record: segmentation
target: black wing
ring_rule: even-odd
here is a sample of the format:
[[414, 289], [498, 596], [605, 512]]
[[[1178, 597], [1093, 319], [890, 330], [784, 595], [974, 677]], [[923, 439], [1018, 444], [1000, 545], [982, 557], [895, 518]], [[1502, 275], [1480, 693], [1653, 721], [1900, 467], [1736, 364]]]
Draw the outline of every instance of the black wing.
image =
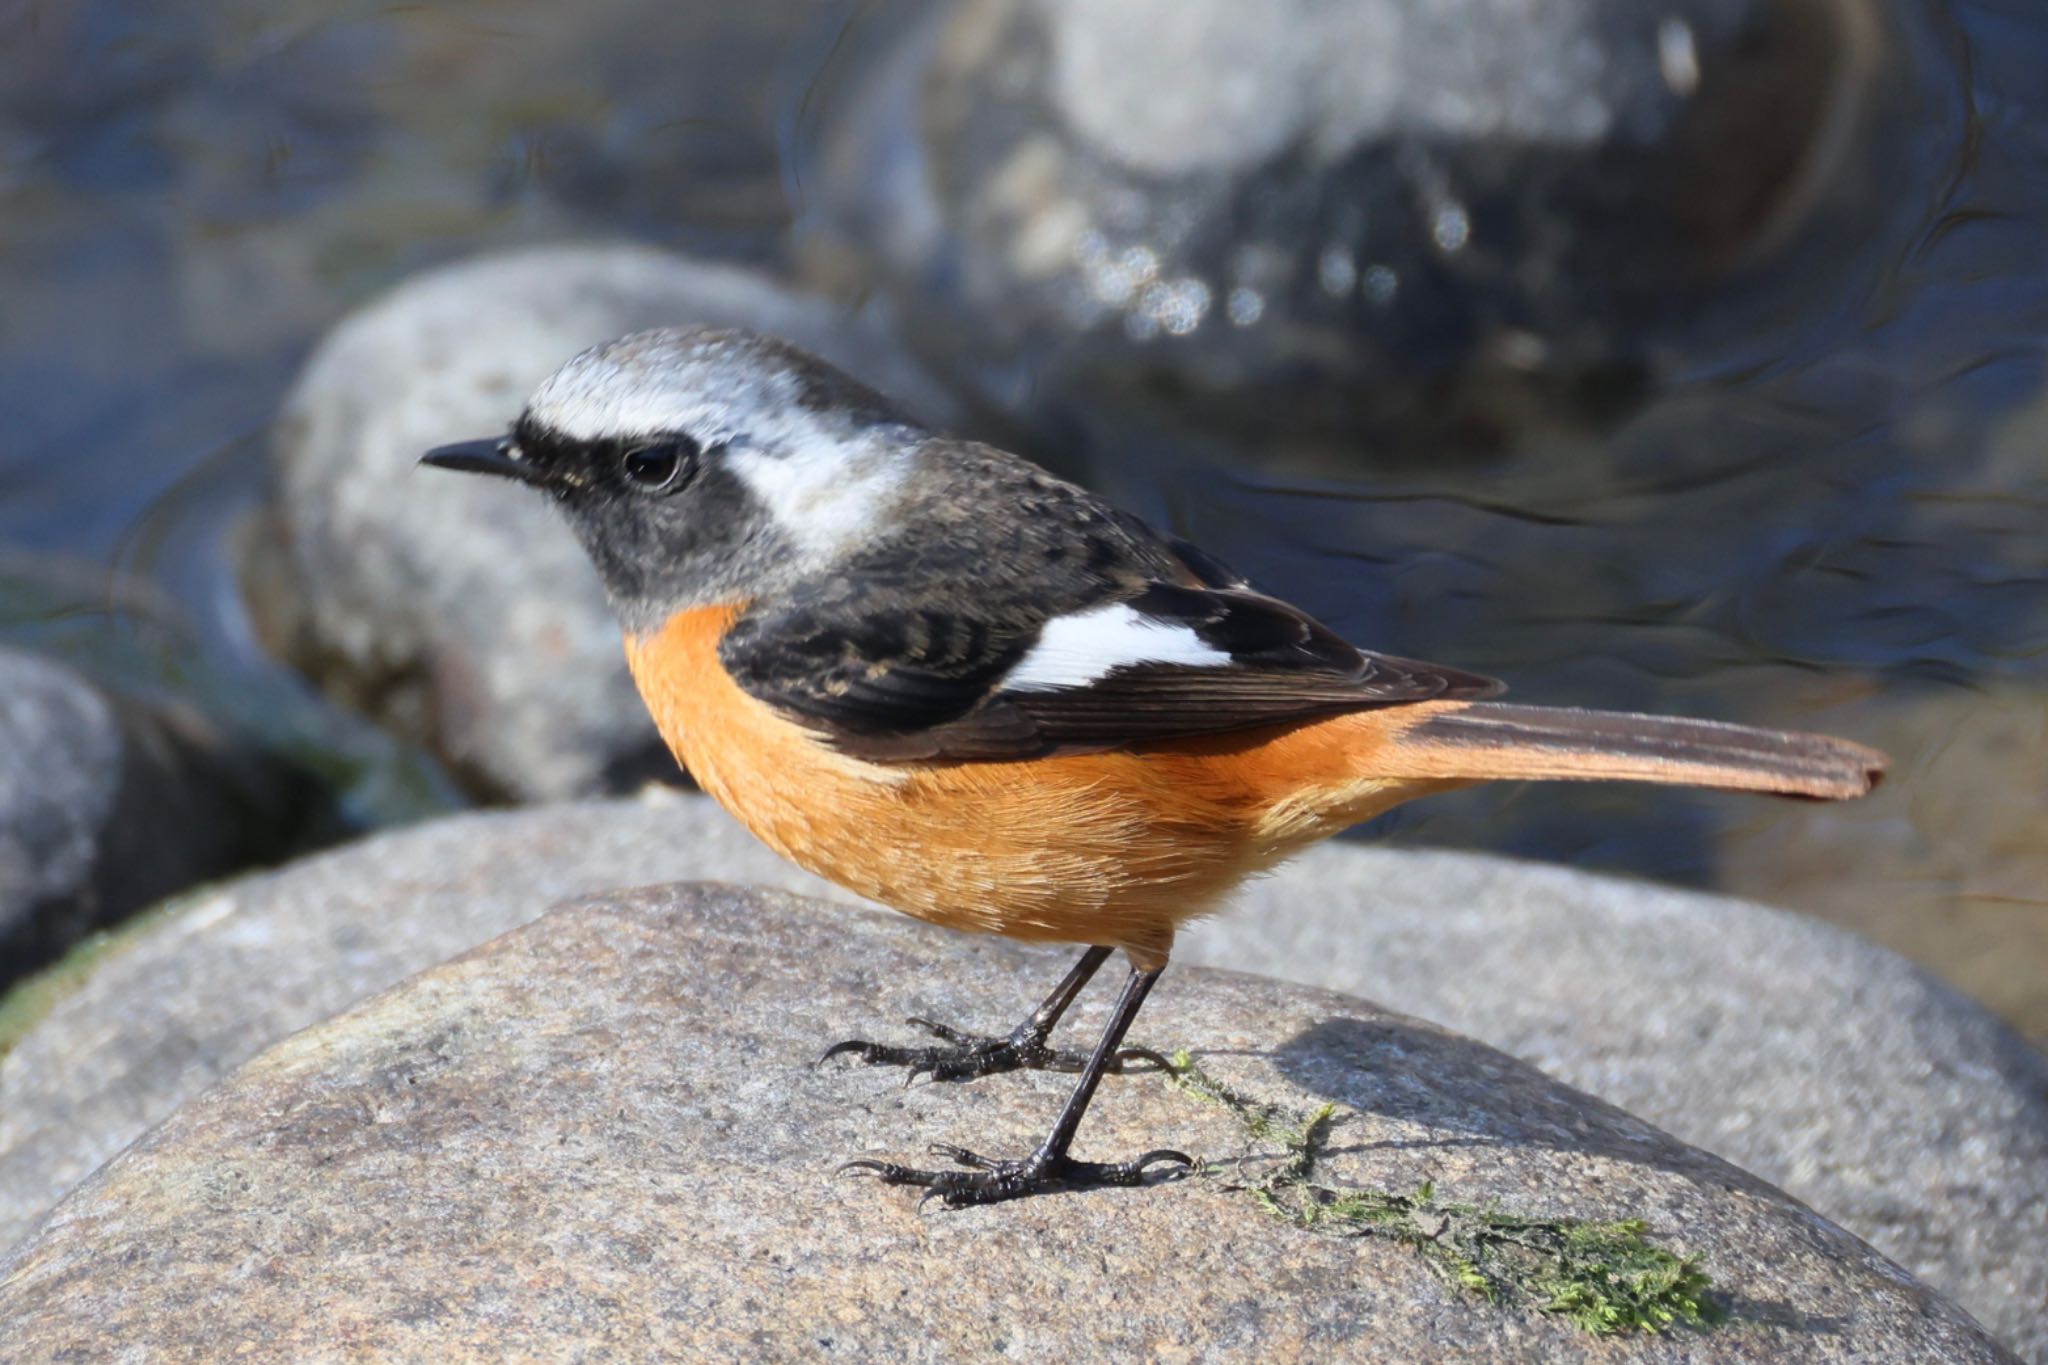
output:
[[[893, 600], [865, 610], [854, 600], [796, 602], [769, 613], [744, 615], [720, 644], [721, 662], [745, 691], [825, 731], [851, 753], [896, 738], [916, 737], [960, 721], [987, 703], [1006, 674], [1027, 652], [1034, 628], [935, 605], [919, 607]], [[930, 756], [939, 752], [926, 742], [913, 739], [904, 756]]]
[[[741, 621], [721, 650], [725, 664], [743, 688], [824, 732], [844, 752], [876, 761], [1012, 759], [1294, 722], [1345, 711], [1426, 700], [1496, 695], [1501, 684], [1460, 670], [1360, 651], [1295, 607], [1236, 585], [1240, 580], [1205, 555], [1196, 560], [1175, 544], [1170, 568], [1185, 570], [1183, 582], [1147, 581], [1034, 612], [1013, 601], [1006, 612], [984, 613], [898, 602], [862, 609], [857, 597], [842, 592], [830, 606], [816, 602]], [[1019, 680], [1019, 668], [1058, 617], [1124, 609], [1141, 629], [1166, 632], [1202, 662], [1131, 660], [1071, 682]]]

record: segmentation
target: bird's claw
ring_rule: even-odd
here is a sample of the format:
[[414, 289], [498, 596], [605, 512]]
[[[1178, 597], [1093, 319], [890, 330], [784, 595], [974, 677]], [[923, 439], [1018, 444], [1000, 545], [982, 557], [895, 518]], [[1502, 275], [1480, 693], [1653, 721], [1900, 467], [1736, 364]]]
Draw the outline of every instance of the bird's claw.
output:
[[1038, 1195], [1105, 1187], [1129, 1187], [1178, 1178], [1194, 1168], [1192, 1157], [1170, 1149], [1155, 1149], [1125, 1163], [1096, 1163], [1036, 1153], [1024, 1159], [995, 1159], [950, 1144], [933, 1144], [929, 1154], [949, 1159], [962, 1169], [924, 1170], [893, 1162], [870, 1159], [851, 1160], [840, 1167], [839, 1173], [869, 1176], [888, 1184], [924, 1187], [920, 1205], [937, 1198], [947, 1208], [967, 1207]]
[[[977, 1036], [929, 1019], [914, 1016], [906, 1022], [942, 1040], [940, 1045], [900, 1046], [855, 1039], [836, 1043], [818, 1058], [817, 1066], [841, 1056], [850, 1056], [865, 1065], [891, 1065], [907, 1067], [906, 1086], [926, 1077], [934, 1081], [961, 1081], [1022, 1069], [1078, 1074], [1089, 1060], [1081, 1053], [1048, 1047], [1042, 1035], [1023, 1028], [1004, 1036]], [[1128, 1061], [1141, 1060], [1162, 1070], [1168, 1067], [1167, 1059], [1152, 1050], [1134, 1047], [1119, 1049], [1108, 1070], [1121, 1073]]]

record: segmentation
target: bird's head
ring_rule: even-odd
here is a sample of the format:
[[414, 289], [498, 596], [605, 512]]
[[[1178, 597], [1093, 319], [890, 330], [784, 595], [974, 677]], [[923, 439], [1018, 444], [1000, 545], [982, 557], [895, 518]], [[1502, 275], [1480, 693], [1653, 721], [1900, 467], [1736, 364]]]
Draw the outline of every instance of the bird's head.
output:
[[926, 432], [882, 396], [788, 343], [738, 330], [675, 327], [633, 334], [579, 353], [540, 385], [507, 435], [439, 447], [423, 456], [428, 465], [513, 479], [549, 493], [560, 505], [600, 572], [622, 621], [633, 631], [652, 627], [678, 609], [754, 599], [840, 559], [887, 527], [911, 477]]

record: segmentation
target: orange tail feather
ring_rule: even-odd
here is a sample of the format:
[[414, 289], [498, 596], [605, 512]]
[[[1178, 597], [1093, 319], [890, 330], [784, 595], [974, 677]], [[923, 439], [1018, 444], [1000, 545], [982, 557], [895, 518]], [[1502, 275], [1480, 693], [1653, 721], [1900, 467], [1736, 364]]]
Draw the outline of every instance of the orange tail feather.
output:
[[1889, 760], [1877, 750], [1832, 737], [1684, 718], [1485, 702], [1422, 705], [1428, 713], [1393, 737], [1393, 742], [1374, 757], [1375, 766], [1397, 775], [1431, 779], [1628, 780], [1769, 793], [1820, 799], [1849, 799], [1866, 795], [1882, 777]]

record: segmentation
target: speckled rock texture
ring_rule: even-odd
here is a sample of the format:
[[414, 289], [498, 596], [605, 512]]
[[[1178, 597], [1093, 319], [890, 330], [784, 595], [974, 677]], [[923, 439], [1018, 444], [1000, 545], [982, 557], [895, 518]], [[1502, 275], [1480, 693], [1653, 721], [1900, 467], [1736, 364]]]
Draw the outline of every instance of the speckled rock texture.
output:
[[454, 817], [378, 836], [195, 895], [100, 955], [78, 986], [0, 1057], [0, 1249], [58, 1197], [177, 1106], [230, 1073], [263, 1048], [403, 978], [533, 919], [555, 901], [604, 889], [707, 875], [825, 895], [845, 895], [777, 858], [706, 800], [650, 790], [642, 799]]
[[[1242, 966], [1368, 995], [1482, 1038], [1787, 1188], [1956, 1299], [2034, 1360], [2048, 1360], [2039, 1305], [2048, 1250], [2048, 1064], [1980, 1010], [1894, 955], [1806, 919], [1735, 901], [1489, 858], [1341, 845], [1322, 847], [1243, 893], [1239, 911], [1186, 934], [1177, 962]], [[705, 799], [650, 792], [641, 799], [458, 817], [385, 835], [202, 895], [110, 952], [0, 1062], [0, 1247], [141, 1132], [271, 1043], [419, 970], [532, 918], [557, 899], [610, 887], [705, 876], [843, 897], [768, 853]], [[982, 1027], [1003, 1025], [1032, 991], [1024, 984], [975, 1011]]]
[[[895, 918], [699, 883], [577, 901], [276, 1046], [165, 1123], [74, 1192], [0, 1262], [0, 1337], [20, 1361], [110, 1356], [146, 1343], [155, 1358], [304, 1360], [849, 1356], [874, 1359], [1223, 1357], [1399, 1360], [2010, 1361], [1962, 1311], [1772, 1187], [1479, 1044], [1353, 999], [1266, 979], [1189, 970], [1164, 985], [1140, 1031], [1149, 1042], [1187, 1045], [1218, 1077], [1269, 1104], [1339, 1107], [1313, 1178], [1334, 1187], [1415, 1189], [1543, 1217], [1644, 1218], [1669, 1246], [1698, 1257], [1720, 1288], [1728, 1322], [1663, 1338], [1599, 1341], [1560, 1318], [1451, 1289], [1401, 1245], [1320, 1235], [1266, 1215], [1223, 1175], [958, 1212], [921, 1211], [910, 1193], [832, 1174], [847, 1155], [911, 1153], [936, 1140], [1021, 1152], [1049, 1122], [1067, 1079], [1032, 1075], [905, 1089], [891, 1071], [812, 1065], [822, 1044], [908, 1011], [964, 1020], [1038, 988], [1064, 956], [928, 931]], [[1110, 1079], [1081, 1135], [1083, 1155], [1119, 1155], [1165, 1143], [1229, 1160], [1275, 1155], [1221, 1110], [1139, 1073]]]
[[2030, 1361], [2048, 1362], [2048, 1059], [1985, 1010], [1897, 954], [1818, 920], [1741, 901], [1495, 858], [1324, 846], [1281, 877], [1249, 888], [1240, 912], [1202, 926], [1181, 956], [1364, 995], [1457, 1029], [1623, 1107], [1792, 1191], [1962, 1303]]
[[244, 578], [273, 645], [347, 701], [438, 750], [475, 789], [528, 800], [629, 789], [648, 777], [673, 778], [676, 770], [630, 687], [615, 625], [594, 572], [553, 509], [526, 490], [416, 466], [428, 447], [505, 431], [536, 384], [582, 348], [643, 327], [696, 323], [746, 326], [785, 336], [886, 387], [906, 403], [936, 410], [930, 391], [868, 324], [749, 272], [637, 247], [562, 246], [492, 256], [425, 274], [350, 317], [328, 336], [303, 371], [274, 431], [279, 511]]
[[92, 929], [205, 878], [235, 870], [279, 849], [289, 832], [297, 789], [281, 767], [232, 742], [193, 710], [115, 695], [66, 665], [17, 650], [0, 649], [0, 984], [12, 978], [21, 962], [42, 960]]

